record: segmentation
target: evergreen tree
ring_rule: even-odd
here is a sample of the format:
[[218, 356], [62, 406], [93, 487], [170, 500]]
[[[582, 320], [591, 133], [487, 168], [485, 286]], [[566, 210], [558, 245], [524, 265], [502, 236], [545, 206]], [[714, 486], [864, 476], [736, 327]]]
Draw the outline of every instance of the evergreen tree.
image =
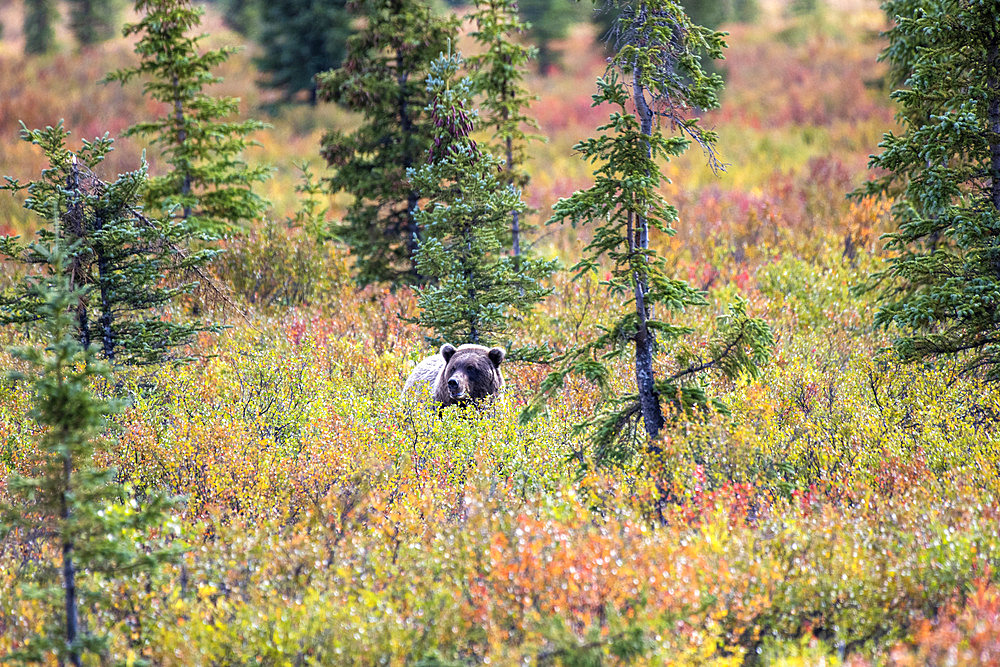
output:
[[108, 75], [106, 80], [126, 83], [138, 76], [146, 78], [144, 92], [153, 99], [167, 105], [166, 114], [152, 121], [138, 123], [126, 131], [125, 136], [151, 137], [172, 169], [170, 173], [150, 178], [145, 199], [148, 208], [160, 217], [178, 207], [184, 220], [196, 231], [213, 235], [231, 232], [260, 217], [267, 204], [252, 191], [252, 184], [265, 181], [271, 170], [261, 166], [250, 166], [240, 158], [244, 150], [253, 144], [248, 135], [267, 126], [256, 120], [222, 121], [239, 113], [239, 100], [231, 97], [215, 98], [204, 92], [205, 87], [222, 81], [211, 71], [229, 58], [235, 49], [225, 48], [198, 53], [198, 45], [205, 35], [190, 37], [188, 33], [199, 26], [203, 10], [193, 7], [190, 0], [136, 0], [134, 8], [144, 16], [139, 22], [125, 26], [124, 35], [141, 35], [134, 49], [142, 60], [137, 67], [119, 70]]
[[130, 498], [130, 491], [115, 483], [115, 470], [94, 466], [93, 453], [107, 416], [119, 406], [96, 396], [93, 385], [108, 375], [108, 368], [97, 361], [93, 349], [82, 346], [75, 336], [72, 309], [85, 296], [86, 287], [72, 287], [69, 265], [79, 249], [70, 245], [66, 256], [61, 241], [52, 246], [36, 245], [30, 251], [53, 269], [52, 273], [32, 282], [27, 293], [36, 304], [45, 346], [14, 349], [14, 355], [28, 364], [29, 374], [13, 374], [14, 381], [33, 379], [33, 418], [40, 428], [39, 456], [30, 476], [11, 475], [7, 485], [14, 503], [0, 506], [0, 539], [5, 539], [12, 529], [23, 529], [51, 541], [60, 554], [57, 562], [40, 562], [21, 587], [22, 594], [46, 601], [52, 608], [47, 625], [27, 647], [5, 659], [48, 663], [53, 657], [61, 664], [81, 665], [89, 654], [95, 663], [109, 659], [107, 636], [114, 632], [128, 632], [128, 628], [98, 627], [85, 621], [84, 610], [92, 610], [104, 601], [96, 578], [155, 571], [159, 564], [176, 556], [176, 550], [159, 548], [152, 533], [162, 529], [171, 503], [162, 495], [147, 493], [141, 506]]
[[[40, 130], [23, 130], [24, 139], [40, 146], [49, 162], [40, 179], [24, 185], [9, 177], [4, 189], [29, 192], [24, 206], [48, 220], [57, 220], [53, 228], [42, 227], [37, 235], [44, 247], [69, 246], [66, 269], [74, 292], [80, 296], [74, 307], [78, 340], [84, 349], [96, 343], [110, 363], [142, 365], [161, 362], [205, 327], [196, 322], [184, 324], [163, 319], [159, 311], [179, 296], [194, 289], [194, 283], [167, 286], [163, 283], [168, 274], [195, 271], [215, 254], [212, 250], [189, 254], [180, 248], [191, 235], [181, 222], [160, 222], [146, 218], [138, 208], [147, 180], [145, 168], [119, 176], [114, 183], [104, 183], [90, 171], [102, 161], [113, 143], [106, 137], [85, 144], [76, 154], [66, 147], [67, 132], [61, 125]], [[44, 319], [44, 304], [33, 297], [33, 287], [26, 285], [0, 296], [0, 324], [32, 322]], [[47, 255], [38, 253], [34, 244], [26, 246], [13, 237], [1, 237], [0, 256], [54, 274]]]
[[528, 25], [528, 35], [537, 47], [538, 72], [543, 75], [547, 74], [551, 67], [559, 62], [559, 53], [553, 49], [552, 42], [566, 37], [570, 26], [582, 17], [582, 6], [570, 0], [519, 0], [517, 4], [521, 16]]
[[70, 26], [78, 42], [84, 46], [96, 44], [107, 40], [114, 36], [119, 27], [120, 7], [119, 0], [70, 0]]
[[892, 211], [898, 229], [887, 236], [886, 249], [892, 253], [887, 268], [873, 276], [871, 287], [882, 286], [882, 301], [874, 323], [899, 331], [893, 346], [902, 359], [914, 361], [942, 356], [962, 356], [967, 370], [982, 369], [991, 378], [1000, 380], [1000, 241], [1000, 45], [1000, 3], [941, 0], [920, 3], [898, 0], [883, 5], [897, 23], [888, 33], [889, 45], [885, 53], [898, 79], [906, 76], [906, 87], [891, 94], [898, 103], [903, 133], [887, 133], [880, 145], [882, 153], [872, 158], [869, 166], [885, 171], [885, 175], [865, 185], [857, 195], [897, 196]]
[[[712, 339], [705, 355], [694, 355], [680, 343], [692, 329], [669, 322], [669, 314], [706, 304], [703, 294], [681, 280], [670, 278], [664, 258], [650, 245], [650, 233], [672, 234], [677, 212], [657, 192], [663, 180], [659, 160], [683, 153], [693, 141], [702, 146], [714, 162], [714, 136], [686, 114], [689, 109], [716, 107], [720, 78], [704, 74], [697, 53], [704, 52], [721, 57], [722, 35], [690, 23], [680, 6], [671, 0], [644, 0], [623, 8], [620, 48], [606, 76], [600, 79], [593, 104], [611, 104], [615, 109], [608, 123], [598, 128], [602, 135], [579, 142], [575, 149], [596, 166], [594, 186], [557, 202], [551, 222], [594, 225], [593, 238], [575, 269], [579, 277], [602, 266], [611, 269], [606, 283], [611, 303], [624, 299], [625, 309], [597, 339], [563, 353], [557, 360], [557, 370], [547, 377], [524, 417], [540, 410], [546, 397], [560, 390], [568, 374], [576, 372], [599, 384], [609, 399], [603, 412], [580, 426], [592, 429], [599, 463], [623, 462], [632, 454], [630, 427], [640, 420], [648, 437], [647, 454], [660, 452], [655, 440], [665, 423], [663, 404], [674, 414], [720, 404], [710, 399], [699, 377], [710, 369], [731, 377], [745, 372], [753, 376], [768, 357], [773, 335], [763, 321], [747, 318], [742, 301], [731, 307]], [[635, 368], [636, 392], [611, 398], [607, 361], [629, 357]], [[654, 360], [661, 349], [675, 348], [676, 373], [658, 376]], [[678, 129], [681, 135], [665, 136], [659, 119]], [[617, 71], [622, 71], [629, 85], [624, 84]]]
[[56, 0], [34, 0], [25, 4], [23, 24], [23, 30], [25, 37], [25, 54], [42, 54], [53, 50], [55, 43], [55, 37], [53, 25], [58, 16]]
[[525, 257], [514, 258], [504, 254], [502, 244], [511, 211], [524, 210], [519, 190], [511, 184], [502, 185], [498, 176], [501, 162], [471, 139], [475, 117], [471, 107], [473, 84], [469, 78], [454, 81], [462, 60], [458, 55], [442, 56], [432, 64], [427, 86], [433, 97], [429, 109], [436, 132], [428, 163], [411, 171], [411, 182], [429, 202], [416, 213], [422, 234], [415, 256], [418, 272], [432, 281], [419, 290], [420, 323], [436, 332], [431, 343], [473, 343], [490, 345], [499, 344], [511, 317], [528, 312], [548, 291], [539, 283], [553, 273], [555, 264]]
[[266, 75], [264, 85], [282, 90], [286, 101], [300, 91], [307, 91], [310, 104], [315, 105], [317, 100], [317, 74], [339, 67], [344, 59], [347, 38], [350, 34], [350, 16], [346, 8], [347, 0], [272, 0], [263, 6], [264, 18], [259, 40], [265, 53], [257, 61], [259, 67]]
[[[473, 18], [476, 28], [471, 34], [485, 49], [482, 54], [469, 59], [477, 92], [482, 95], [481, 109], [485, 112], [485, 122], [493, 131], [493, 136], [505, 158], [500, 183], [523, 189], [530, 179], [524, 167], [526, 156], [524, 147], [527, 140], [539, 137], [525, 133], [524, 127], [537, 127], [537, 123], [525, 112], [532, 98], [523, 84], [524, 68], [534, 55], [533, 50], [519, 43], [516, 38], [526, 29], [517, 14], [516, 0], [478, 0]], [[521, 257], [521, 210], [516, 208], [511, 211], [511, 248], [515, 258]]]
[[324, 136], [322, 154], [336, 172], [329, 181], [332, 192], [344, 191], [354, 196], [343, 221], [334, 232], [352, 248], [361, 284], [379, 281], [420, 283], [412, 258], [420, 235], [415, 215], [419, 197], [405, 174], [429, 152], [435, 132], [427, 111], [426, 73], [429, 65], [457, 35], [457, 19], [438, 16], [422, 0], [364, 0], [357, 5], [365, 26], [349, 38], [344, 66], [319, 76], [319, 95], [363, 116], [363, 124], [350, 135], [334, 130]]

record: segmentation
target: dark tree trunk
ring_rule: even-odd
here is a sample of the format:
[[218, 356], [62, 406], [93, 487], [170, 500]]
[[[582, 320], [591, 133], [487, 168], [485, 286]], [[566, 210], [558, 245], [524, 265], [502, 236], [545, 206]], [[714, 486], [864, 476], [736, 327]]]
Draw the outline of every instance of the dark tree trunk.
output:
[[[106, 359], [113, 364], [115, 356], [115, 346], [112, 326], [113, 320], [111, 295], [110, 290], [110, 268], [109, 259], [105, 248], [98, 246], [96, 250], [101, 303], [101, 312], [99, 320], [101, 331], [103, 351]], [[103, 221], [98, 215], [95, 219], [95, 227], [99, 232], [103, 226]]]
[[[397, 51], [396, 56], [396, 62], [398, 70], [397, 81], [399, 89], [398, 110], [404, 146], [402, 165], [404, 173], [413, 166], [413, 136], [414, 130], [408, 102], [407, 91], [408, 72], [404, 70], [403, 54]], [[416, 284], [421, 282], [414, 258], [418, 247], [419, 235], [419, 230], [415, 217], [415, 213], [419, 199], [419, 195], [415, 190], [411, 189], [408, 194], [406, 214], [406, 244], [411, 264], [411, 273]]]
[[[85, 214], [80, 194], [79, 171], [78, 164], [74, 155], [67, 187], [71, 194], [71, 199], [67, 209], [62, 236], [71, 243], [86, 237]], [[80, 343], [83, 348], [89, 348], [91, 340], [90, 336], [89, 319], [86, 297], [84, 296], [79, 299], [76, 309], [77, 323]], [[71, 288], [77, 288], [86, 283], [86, 268], [79, 254], [73, 257], [69, 268]], [[81, 253], [83, 249], [78, 248], [77, 252]]]
[[[178, 77], [175, 75], [172, 80], [173, 84], [175, 97], [174, 102], [175, 123], [177, 128], [177, 139], [179, 145], [184, 145], [187, 139], [187, 135], [185, 127], [185, 121], [183, 105], [180, 95]], [[181, 194], [185, 196], [190, 194], [192, 186], [192, 180], [190, 171], [185, 170], [182, 180], [181, 187]], [[183, 208], [183, 218], [186, 220], [192, 215], [192, 208], [186, 203]]]
[[[81, 661], [78, 650], [74, 645], [77, 637], [78, 627], [78, 621], [75, 579], [75, 569], [72, 557], [73, 547], [73, 542], [67, 539], [62, 542], [62, 569], [65, 599], [66, 641], [69, 648], [70, 662], [76, 667], [80, 667]], [[63, 462], [64, 488], [61, 499], [61, 518], [66, 523], [70, 517], [70, 509], [66, 498], [70, 491], [70, 485], [72, 470], [71, 462], [69, 456], [63, 456]]]
[[[636, 379], [641, 411], [645, 429], [651, 441], [657, 436], [664, 423], [658, 395], [655, 389], [655, 380], [653, 366], [654, 333], [649, 329], [648, 321], [652, 314], [651, 308], [646, 304], [646, 295], [648, 291], [648, 277], [644, 268], [646, 263], [645, 255], [640, 263], [643, 268], [634, 272], [637, 327], [635, 342], [636, 356]], [[646, 102], [644, 88], [641, 82], [638, 69], [633, 69], [633, 96], [643, 135], [652, 136], [653, 112]], [[648, 223], [645, 217], [630, 214], [628, 230], [629, 234], [630, 254], [645, 253], [649, 246]], [[646, 150], [650, 156], [650, 147], [647, 141]]]
[[987, 70], [987, 107], [988, 141], [990, 148], [991, 202], [996, 210], [1000, 212], [1000, 30], [995, 29], [988, 47]]
[[[520, 237], [519, 210], [512, 210], [512, 224], [511, 228], [512, 234], [512, 250], [515, 269], [519, 269], [521, 252], [520, 245]], [[507, 136], [506, 143], [506, 148], [507, 170], [511, 176], [511, 182], [513, 182], [513, 154], [512, 139]], [[505, 120], [507, 114], [505, 110]]]

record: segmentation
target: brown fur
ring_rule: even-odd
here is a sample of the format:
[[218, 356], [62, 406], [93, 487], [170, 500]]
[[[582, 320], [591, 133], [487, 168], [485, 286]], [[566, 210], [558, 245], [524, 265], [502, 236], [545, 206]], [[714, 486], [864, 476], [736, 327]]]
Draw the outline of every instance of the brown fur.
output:
[[[467, 344], [456, 348], [449, 344], [442, 346], [439, 353], [421, 361], [409, 376], [403, 391], [403, 397], [432, 398], [443, 406], [478, 402], [497, 395], [503, 387], [504, 381], [500, 366], [505, 356], [503, 349]], [[449, 379], [454, 382], [449, 386]]]
[[475, 402], [497, 395], [505, 383], [499, 368], [505, 357], [504, 351], [500, 348], [487, 349], [481, 346], [466, 345], [457, 349], [450, 345], [443, 345], [440, 353], [446, 364], [436, 385], [434, 398], [444, 406], [469, 402]]

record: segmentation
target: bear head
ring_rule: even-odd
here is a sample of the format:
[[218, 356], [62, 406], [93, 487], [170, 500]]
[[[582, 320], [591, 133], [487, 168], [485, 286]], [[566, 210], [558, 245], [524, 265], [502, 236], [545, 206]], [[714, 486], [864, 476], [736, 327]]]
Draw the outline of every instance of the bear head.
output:
[[504, 380], [499, 368], [505, 357], [504, 350], [496, 347], [491, 348], [475, 345], [464, 345], [458, 348], [446, 343], [439, 351], [446, 364], [437, 383], [435, 399], [445, 406], [464, 403], [475, 403], [485, 398], [497, 395], [504, 384]]

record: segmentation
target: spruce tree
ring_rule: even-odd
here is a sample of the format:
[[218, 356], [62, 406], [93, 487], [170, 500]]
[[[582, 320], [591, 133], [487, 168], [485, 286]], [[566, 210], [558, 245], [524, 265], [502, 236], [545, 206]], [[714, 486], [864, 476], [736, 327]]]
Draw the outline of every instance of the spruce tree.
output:
[[[213, 256], [215, 251], [186, 252], [183, 248], [191, 234], [181, 222], [162, 222], [145, 217], [139, 207], [147, 179], [145, 167], [105, 184], [90, 171], [103, 161], [113, 142], [107, 137], [84, 143], [83, 148], [75, 153], [66, 147], [67, 131], [60, 125], [42, 130], [22, 130], [24, 139], [40, 146], [49, 162], [41, 178], [24, 185], [9, 177], [4, 189], [28, 192], [25, 207], [54, 224], [51, 228], [42, 226], [37, 238], [45, 247], [60, 246], [70, 248], [65, 268], [78, 299], [74, 306], [77, 336], [82, 348], [97, 344], [106, 360], [116, 365], [140, 365], [158, 363], [176, 356], [178, 348], [207, 328], [198, 322], [183, 323], [162, 318], [162, 309], [195, 287], [194, 283], [178, 281], [178, 275], [197, 270]], [[0, 324], [37, 322], [44, 319], [43, 304], [34, 299], [30, 283], [0, 296]], [[25, 245], [15, 237], [1, 237], [0, 257], [35, 268], [35, 273], [56, 273], [45, 254], [38, 255], [35, 244]]]
[[23, 30], [25, 37], [25, 45], [24, 49], [26, 54], [43, 54], [53, 50], [55, 43], [55, 35], [53, 25], [58, 16], [56, 0], [34, 0], [25, 4], [23, 23]]
[[11, 530], [22, 529], [51, 542], [60, 556], [53, 562], [38, 561], [18, 591], [4, 591], [43, 600], [51, 607], [46, 628], [20, 652], [4, 657], [11, 660], [79, 665], [117, 657], [124, 663], [126, 656], [109, 656], [109, 634], [127, 632], [127, 627], [98, 627], [85, 619], [106, 601], [97, 579], [153, 572], [161, 562], [176, 557], [176, 550], [159, 547], [153, 531], [163, 529], [171, 502], [163, 495], [147, 491], [141, 504], [134, 502], [130, 491], [115, 482], [115, 470], [94, 466], [93, 455], [108, 416], [116, 411], [119, 404], [97, 397], [95, 385], [108, 378], [108, 368], [95, 358], [95, 351], [77, 341], [72, 313], [79, 300], [86, 298], [86, 286], [72, 287], [69, 266], [80, 250], [59, 240], [53, 245], [34, 245], [30, 252], [52, 268], [52, 272], [32, 281], [28, 290], [41, 324], [43, 346], [15, 348], [13, 355], [27, 364], [26, 373], [12, 374], [14, 382], [31, 380], [34, 406], [31, 415], [39, 428], [38, 457], [29, 476], [11, 475], [7, 485], [14, 503], [0, 506], [0, 540], [7, 540]]
[[271, 0], [263, 6], [263, 20], [259, 40], [264, 52], [257, 60], [258, 67], [265, 73], [263, 85], [281, 90], [286, 101], [301, 91], [306, 91], [310, 104], [316, 105], [318, 93], [316, 75], [338, 67], [342, 64], [346, 50], [346, 41], [351, 32], [350, 15], [346, 8], [347, 0]]
[[206, 35], [190, 36], [190, 32], [199, 26], [203, 10], [194, 7], [189, 0], [136, 0], [134, 8], [144, 16], [138, 23], [125, 25], [125, 36], [140, 35], [135, 50], [142, 60], [137, 67], [122, 69], [108, 75], [107, 80], [126, 84], [137, 76], [145, 79], [144, 92], [153, 99], [166, 105], [166, 112], [156, 120], [134, 124], [124, 135], [148, 137], [160, 150], [171, 172], [150, 178], [145, 199], [148, 209], [160, 218], [178, 207], [181, 218], [197, 232], [215, 235], [229, 233], [260, 217], [267, 204], [251, 190], [253, 185], [266, 180], [270, 170], [262, 166], [250, 166], [242, 159], [242, 153], [253, 144], [249, 136], [267, 125], [256, 120], [224, 121], [239, 113], [239, 99], [230, 97], [211, 97], [203, 89], [222, 80], [211, 72], [235, 51], [230, 47], [199, 53], [198, 44]]
[[[469, 65], [474, 74], [476, 92], [480, 95], [485, 124], [493, 131], [493, 137], [505, 159], [500, 180], [503, 185], [513, 185], [522, 190], [530, 181], [524, 166], [526, 160], [525, 142], [539, 137], [525, 133], [525, 127], [537, 127], [537, 123], [525, 112], [532, 99], [523, 83], [525, 66], [534, 56], [534, 50], [516, 41], [526, 27], [518, 18], [516, 0], [478, 0], [473, 18], [476, 25], [472, 35], [484, 48], [483, 54], [469, 58]], [[522, 230], [521, 211], [515, 208], [511, 212], [511, 249], [515, 259], [521, 255]]]
[[419, 290], [420, 324], [435, 331], [430, 340], [435, 346], [445, 342], [493, 345], [502, 343], [511, 318], [525, 314], [549, 292], [540, 283], [554, 272], [554, 263], [526, 257], [514, 258], [503, 252], [502, 240], [506, 234], [510, 212], [524, 210], [519, 190], [511, 184], [502, 185], [499, 173], [501, 162], [470, 137], [476, 118], [472, 105], [473, 82], [469, 78], [455, 79], [462, 60], [458, 55], [443, 55], [432, 64], [427, 86], [432, 98], [429, 109], [436, 132], [427, 163], [410, 171], [411, 182], [428, 202], [416, 215], [422, 234], [415, 256], [418, 272], [430, 282]]
[[320, 97], [364, 116], [360, 128], [349, 134], [333, 129], [323, 139], [322, 155], [336, 171], [329, 181], [332, 192], [348, 192], [353, 198], [342, 224], [334, 228], [335, 235], [349, 245], [356, 262], [359, 282], [419, 283], [421, 279], [412, 260], [420, 236], [415, 214], [419, 198], [416, 189], [407, 181], [406, 173], [426, 156], [434, 138], [434, 128], [427, 111], [428, 97], [425, 80], [430, 62], [447, 49], [458, 33], [456, 18], [439, 16], [422, 0], [362, 0], [357, 6], [364, 27], [349, 38], [344, 66], [319, 76]]
[[886, 237], [886, 249], [891, 253], [887, 268], [872, 277], [872, 287], [882, 287], [881, 304], [874, 323], [897, 331], [894, 347], [901, 359], [915, 361], [945, 356], [963, 358], [965, 370], [980, 370], [993, 379], [1000, 379], [1000, 226], [1000, 23], [997, 19], [1000, 3], [938, 0], [934, 2], [890, 1], [883, 6], [897, 21], [888, 34], [889, 45], [884, 54], [898, 78], [906, 77], [905, 86], [891, 95], [898, 102], [902, 134], [887, 133], [880, 144], [882, 151], [869, 165], [886, 173], [855, 193], [897, 197], [891, 211], [898, 228]]
[[120, 7], [120, 0], [70, 0], [70, 27], [78, 42], [84, 46], [96, 44], [107, 40], [114, 36], [119, 28]]
[[[772, 334], [762, 321], [746, 317], [744, 304], [738, 301], [720, 321], [705, 354], [695, 355], [682, 344], [691, 329], [670, 321], [670, 316], [689, 308], [707, 305], [703, 294], [683, 281], [670, 277], [665, 260], [650, 242], [651, 234], [672, 234], [677, 211], [658, 194], [664, 179], [659, 160], [682, 154], [694, 141], [705, 149], [713, 162], [715, 136], [687, 114], [691, 108], [715, 108], [721, 79], [703, 72], [697, 53], [704, 52], [720, 58], [723, 35], [692, 24], [677, 3], [670, 0], [644, 0], [623, 8], [620, 47], [605, 77], [599, 79], [593, 105], [610, 104], [614, 109], [608, 123], [598, 128], [601, 136], [584, 140], [575, 147], [587, 161], [595, 164], [595, 185], [557, 202], [550, 224], [567, 220], [573, 225], [593, 225], [593, 237], [575, 268], [578, 277], [598, 269], [610, 271], [605, 283], [611, 304], [622, 300], [625, 307], [597, 339], [562, 353], [526, 412], [525, 418], [542, 409], [545, 399], [559, 390], [570, 373], [577, 373], [599, 384], [608, 399], [602, 412], [580, 426], [592, 430], [598, 463], [622, 463], [633, 454], [631, 433], [636, 422], [643, 424], [649, 455], [659, 453], [656, 438], [665, 424], [664, 404], [670, 416], [723, 404], [709, 397], [700, 377], [709, 370], [733, 377], [744, 372], [752, 376], [769, 356]], [[634, 364], [636, 391], [622, 396], [611, 395], [609, 361], [626, 358]], [[674, 372], [657, 371], [657, 358], [664, 349], [675, 350]], [[662, 124], [678, 130], [678, 134], [665, 136]]]

